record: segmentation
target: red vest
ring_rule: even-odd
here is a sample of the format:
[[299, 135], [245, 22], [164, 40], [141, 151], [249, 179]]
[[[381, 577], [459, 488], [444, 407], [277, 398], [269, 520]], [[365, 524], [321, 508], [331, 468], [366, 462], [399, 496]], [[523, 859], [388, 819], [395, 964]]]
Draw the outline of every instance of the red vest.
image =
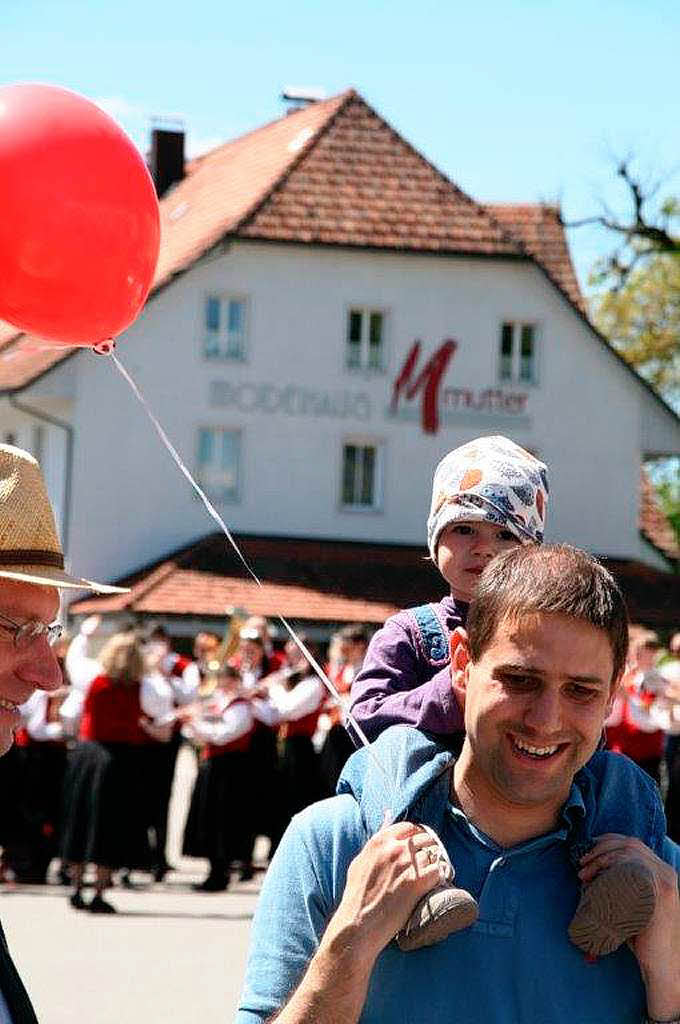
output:
[[284, 723], [281, 727], [281, 735], [283, 739], [301, 736], [312, 737], [316, 730], [319, 716], [321, 712], [321, 708], [318, 709], [303, 717], [295, 721], [289, 721]]
[[[249, 751], [252, 736], [254, 729], [254, 724], [247, 733], [240, 737], [226, 744], [220, 745], [210, 743], [206, 744], [202, 751], [201, 758], [206, 760], [223, 755], [223, 754], [236, 752], [243, 753]], [[237, 700], [232, 702], [229, 706], [238, 703], [249, 703], [244, 700]]]

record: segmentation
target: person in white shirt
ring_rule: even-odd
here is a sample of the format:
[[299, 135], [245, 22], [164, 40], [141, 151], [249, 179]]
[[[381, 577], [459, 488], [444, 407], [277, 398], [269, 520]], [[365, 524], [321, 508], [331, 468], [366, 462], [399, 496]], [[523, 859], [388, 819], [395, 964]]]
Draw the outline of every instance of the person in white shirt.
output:
[[[4, 841], [3, 864], [12, 871], [15, 883], [44, 884], [47, 879], [48, 868], [53, 858], [57, 857], [63, 798], [63, 786], [67, 754], [64, 728], [59, 716], [60, 707], [69, 693], [68, 686], [51, 692], [37, 690], [19, 709], [24, 724], [14, 735], [20, 767], [20, 772], [11, 794], [16, 803], [15, 827], [12, 834]], [[62, 664], [62, 640], [54, 648], [58, 662]]]
[[[660, 664], [660, 670], [667, 683], [663, 698], [659, 701], [657, 714], [659, 723], [666, 733], [666, 761], [668, 776], [668, 786], [665, 805], [669, 836], [676, 842], [680, 842], [680, 657], [673, 657]], [[677, 652], [680, 656], [680, 634], [677, 634], [678, 648]]]
[[[265, 698], [270, 710], [269, 723], [277, 726], [280, 757], [279, 783], [277, 801], [279, 811], [277, 832], [272, 838], [271, 856], [292, 816], [322, 797], [322, 789], [319, 758], [314, 747], [313, 740], [326, 696], [325, 686], [313, 671], [295, 642], [290, 639], [285, 648], [287, 667], [267, 678], [260, 692]], [[315, 654], [312, 644], [305, 637], [301, 638], [309, 650]], [[256, 712], [261, 717], [263, 713], [261, 705]]]
[[183, 853], [187, 856], [208, 858], [211, 870], [203, 882], [194, 885], [194, 889], [203, 892], [222, 892], [228, 887], [233, 862], [240, 861], [243, 868], [249, 861], [253, 843], [253, 775], [250, 748], [255, 722], [251, 701], [243, 692], [239, 671], [231, 666], [223, 666], [216, 677], [216, 688], [211, 699], [179, 709], [176, 713], [179, 720], [183, 722], [182, 735], [201, 748], [200, 762], [184, 832]]

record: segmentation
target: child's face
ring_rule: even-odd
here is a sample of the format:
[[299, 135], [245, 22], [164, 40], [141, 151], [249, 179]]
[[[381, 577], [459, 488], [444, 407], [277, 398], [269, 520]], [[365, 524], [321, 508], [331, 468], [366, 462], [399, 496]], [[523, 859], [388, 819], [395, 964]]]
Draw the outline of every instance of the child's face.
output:
[[502, 526], [485, 522], [465, 521], [458, 521], [445, 528], [438, 541], [437, 550], [437, 563], [440, 571], [449, 584], [453, 597], [468, 603], [472, 598], [479, 577], [490, 560], [498, 554], [508, 549], [519, 545], [520, 541], [511, 531]]

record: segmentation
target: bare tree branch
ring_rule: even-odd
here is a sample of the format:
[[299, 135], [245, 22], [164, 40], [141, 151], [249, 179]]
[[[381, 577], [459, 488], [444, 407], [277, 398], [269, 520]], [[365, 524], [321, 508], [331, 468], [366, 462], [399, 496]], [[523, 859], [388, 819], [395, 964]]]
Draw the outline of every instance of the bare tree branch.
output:
[[636, 265], [647, 257], [664, 254], [680, 255], [680, 236], [673, 233], [672, 222], [680, 210], [680, 203], [672, 198], [667, 199], [655, 215], [649, 215], [645, 207], [660, 188], [659, 180], [647, 187], [631, 170], [632, 156], [628, 155], [617, 163], [616, 174], [626, 187], [631, 203], [631, 215], [629, 220], [614, 214], [605, 203], [601, 202], [602, 213], [571, 221], [560, 218], [563, 227], [572, 229], [594, 224], [619, 237], [621, 243], [605, 263], [606, 275], [613, 277], [613, 286], [616, 290], [623, 285]]

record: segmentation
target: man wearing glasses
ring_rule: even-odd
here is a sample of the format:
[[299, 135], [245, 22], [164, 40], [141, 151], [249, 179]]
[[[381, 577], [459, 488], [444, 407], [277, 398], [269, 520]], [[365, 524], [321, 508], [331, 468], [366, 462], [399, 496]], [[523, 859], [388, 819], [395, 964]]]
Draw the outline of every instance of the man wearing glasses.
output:
[[[64, 560], [52, 510], [38, 463], [30, 454], [10, 445], [0, 445], [0, 755], [6, 753], [12, 745], [15, 731], [21, 723], [19, 708], [38, 689], [53, 691], [61, 685], [61, 673], [51, 645], [61, 634], [62, 627], [54, 621], [58, 615], [60, 603], [59, 591], [63, 589], [88, 589], [101, 593], [121, 592], [121, 588], [104, 585], [72, 576], [64, 570]], [[36, 1024], [37, 1018], [11, 958], [3, 932], [0, 927], [0, 1024]]]

